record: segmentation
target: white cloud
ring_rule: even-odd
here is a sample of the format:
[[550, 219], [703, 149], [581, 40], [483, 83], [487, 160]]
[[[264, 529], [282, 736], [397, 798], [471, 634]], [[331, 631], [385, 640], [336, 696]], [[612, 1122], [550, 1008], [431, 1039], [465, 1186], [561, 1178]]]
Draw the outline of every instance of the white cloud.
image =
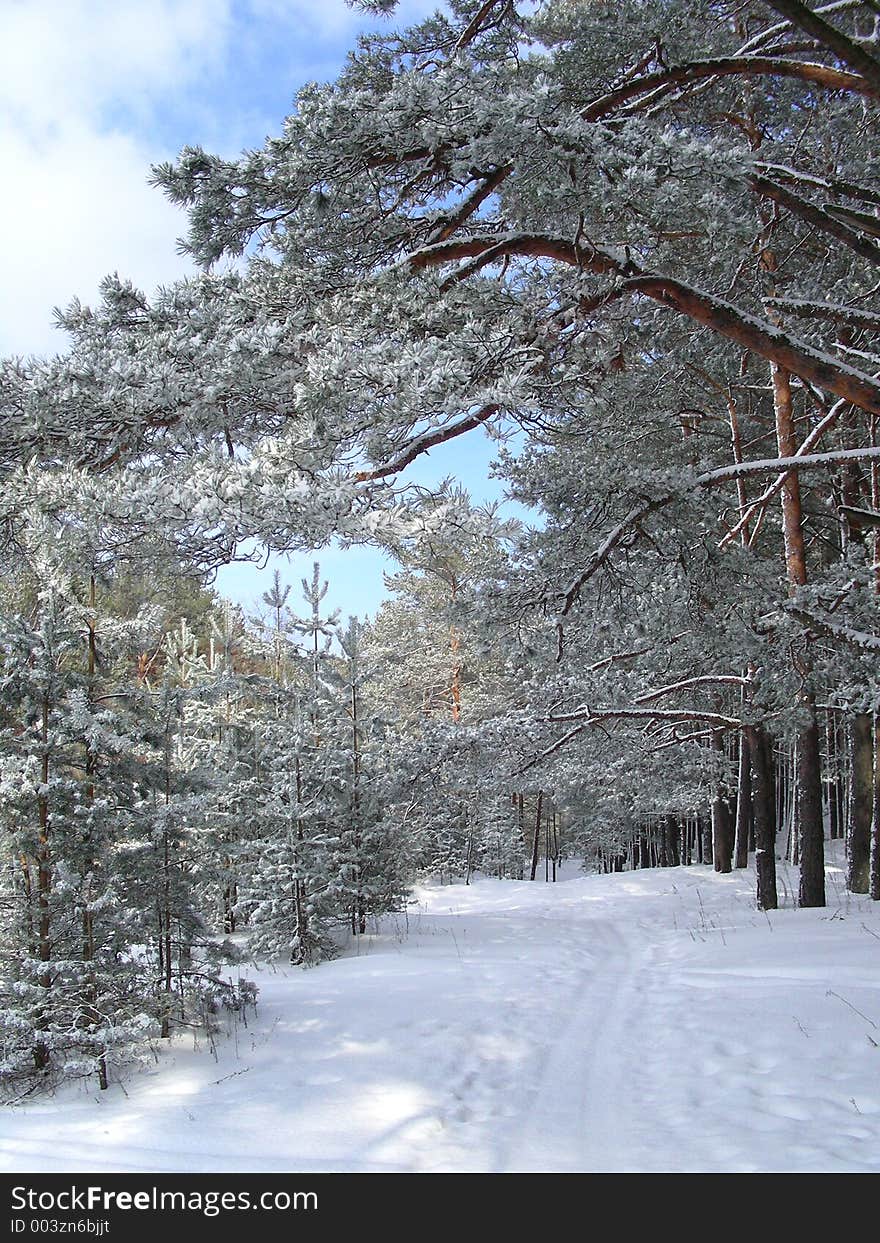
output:
[[231, 7], [229, 0], [11, 0], [6, 0], [3, 16], [3, 40], [0, 46], [0, 106], [21, 124], [31, 129], [51, 128], [73, 115], [98, 121], [104, 109], [124, 103], [136, 108], [160, 92], [179, 89], [222, 60], [230, 33]]
[[[3, 35], [0, 45], [0, 301], [0, 355], [54, 352], [64, 348], [64, 337], [52, 328], [52, 306], [66, 305], [74, 295], [93, 302], [102, 276], [117, 269], [149, 292], [190, 268], [176, 250], [176, 239], [186, 231], [186, 218], [146, 182], [151, 164], [175, 156], [179, 142], [200, 141], [227, 154], [258, 142], [282, 117], [261, 116], [259, 103], [242, 84], [263, 72], [280, 45], [289, 55], [283, 87], [285, 103], [301, 81], [330, 74], [367, 20], [340, 0], [1, 0]], [[403, 0], [396, 21], [404, 23], [433, 9], [433, 0]]]
[[74, 294], [93, 301], [100, 278], [116, 268], [148, 290], [183, 273], [189, 265], [176, 251], [176, 240], [185, 230], [185, 217], [146, 182], [151, 163], [173, 154], [149, 136], [154, 109], [171, 95], [182, 95], [221, 64], [229, 39], [231, 6], [227, 0], [26, 0], [7, 0], [3, 7], [3, 40], [0, 46], [0, 165], [5, 173], [0, 201], [0, 350], [1, 354], [53, 352], [64, 347], [64, 337], [51, 327], [53, 305], [66, 305]]
[[75, 293], [85, 301], [94, 300], [98, 283], [108, 271], [118, 270], [149, 291], [189, 269], [187, 261], [176, 253], [175, 239], [186, 231], [185, 216], [145, 182], [151, 153], [130, 136], [117, 133], [96, 133], [73, 121], [37, 143], [10, 134], [0, 136], [0, 166], [10, 171], [0, 203], [0, 355], [54, 352], [64, 347], [64, 336], [51, 326], [53, 306], [66, 306]]

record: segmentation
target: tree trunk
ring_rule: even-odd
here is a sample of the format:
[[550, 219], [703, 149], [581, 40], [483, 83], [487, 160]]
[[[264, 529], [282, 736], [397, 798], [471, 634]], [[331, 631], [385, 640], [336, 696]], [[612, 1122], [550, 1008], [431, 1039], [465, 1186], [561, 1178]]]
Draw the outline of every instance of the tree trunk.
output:
[[678, 867], [681, 862], [679, 844], [679, 825], [675, 816], [670, 815], [665, 818], [666, 838], [666, 853], [668, 866]]
[[530, 880], [534, 881], [536, 877], [539, 859], [540, 847], [540, 838], [541, 820], [543, 801], [543, 792], [539, 790], [537, 800], [537, 805], [532, 850], [530, 876]]
[[753, 799], [751, 777], [751, 763], [749, 737], [744, 731], [740, 736], [738, 788], [734, 856], [734, 865], [738, 870], [748, 866], [748, 852], [749, 838], [753, 814]]
[[775, 801], [771, 768], [766, 740], [760, 727], [748, 726], [748, 751], [754, 774], [752, 793], [755, 828], [755, 860], [757, 884], [757, 906], [763, 910], [776, 909], [778, 902], [777, 893], [775, 859], [776, 833]]
[[809, 722], [799, 735], [797, 742], [797, 808], [800, 837], [800, 872], [799, 907], [823, 907], [825, 903], [824, 851], [824, 830], [822, 814], [821, 779], [821, 763], [819, 741], [819, 730], [813, 694], [805, 694], [803, 702], [810, 716]]
[[659, 866], [663, 868], [669, 866], [669, 862], [667, 850], [667, 833], [665, 821], [658, 824], [655, 819], [654, 830], [657, 843], [658, 858]]
[[[803, 691], [798, 698], [809, 719], [797, 738], [797, 804], [800, 841], [800, 874], [799, 906], [825, 906], [824, 881], [824, 835], [819, 737], [815, 700], [811, 692]], [[807, 583], [807, 573], [800, 486], [797, 472], [793, 471], [787, 477], [781, 491], [784, 541], [788, 581], [793, 592]], [[774, 363], [771, 368], [779, 456], [791, 456], [796, 452], [797, 443], [789, 372]], [[810, 672], [809, 663], [804, 659], [795, 657], [795, 671], [802, 679]]]
[[847, 831], [848, 847], [847, 887], [853, 893], [869, 893], [870, 875], [871, 831], [874, 795], [873, 720], [869, 713], [857, 713], [850, 723], [850, 740], [852, 767], [852, 783]]
[[712, 805], [712, 854], [715, 872], [728, 873], [732, 870], [733, 828], [730, 810], [720, 788]]
[[872, 846], [870, 885], [870, 895], [873, 900], [880, 900], [880, 713], [874, 719], [874, 781], [873, 804]]
[[[719, 782], [712, 806], [712, 854], [715, 872], [727, 873], [732, 870], [732, 857], [734, 841], [734, 830], [729, 806], [725, 798], [723, 788]], [[722, 734], [715, 732], [713, 736], [713, 749], [721, 755], [724, 751], [724, 744]]]
[[[84, 861], [84, 867], [83, 954], [89, 975], [86, 992], [85, 1020], [94, 1029], [101, 1022], [97, 1007], [97, 983], [94, 966], [95, 954], [95, 941], [94, 918], [91, 906], [93, 898], [93, 875], [96, 865], [95, 859], [88, 854]], [[95, 703], [97, 664], [96, 608], [96, 579], [92, 573], [89, 585], [88, 651], [87, 664], [89, 692], [91, 704]], [[97, 757], [91, 744], [86, 742], [85, 766], [86, 778], [85, 800], [88, 807], [94, 806]], [[100, 1091], [108, 1089], [108, 1067], [105, 1053], [101, 1052], [97, 1059], [97, 1072]], [[86, 847], [91, 837], [90, 829]]]
[[713, 862], [713, 828], [712, 817], [707, 815], [703, 812], [699, 812], [697, 818], [697, 834], [700, 845], [699, 862], [708, 864]]
[[[41, 740], [42, 753], [41, 764], [41, 792], [38, 797], [38, 846], [37, 853], [38, 923], [38, 957], [45, 966], [39, 977], [40, 986], [45, 990], [46, 1001], [40, 1008], [35, 1026], [39, 1033], [48, 1030], [48, 1018], [46, 1013], [51, 985], [51, 923], [50, 900], [52, 878], [49, 833], [48, 783], [49, 779], [49, 704], [47, 691], [42, 703]], [[37, 1038], [33, 1052], [36, 1070], [43, 1070], [48, 1067], [50, 1059], [48, 1046], [43, 1039]]]

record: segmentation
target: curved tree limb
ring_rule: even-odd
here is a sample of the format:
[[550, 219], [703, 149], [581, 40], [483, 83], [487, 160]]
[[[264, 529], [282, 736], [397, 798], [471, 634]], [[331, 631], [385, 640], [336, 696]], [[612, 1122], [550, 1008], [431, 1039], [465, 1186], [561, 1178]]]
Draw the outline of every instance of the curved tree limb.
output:
[[860, 46], [799, 0], [766, 0], [767, 4], [779, 14], [817, 40], [841, 61], [852, 69], [877, 91], [880, 91], [880, 63]]
[[483, 407], [475, 413], [464, 417], [442, 428], [413, 437], [398, 453], [396, 457], [389, 462], [367, 471], [360, 471], [355, 476], [355, 482], [368, 482], [378, 480], [400, 472], [417, 457], [434, 447], [472, 430], [485, 423], [500, 410], [494, 403]]
[[615, 719], [627, 719], [681, 723], [700, 721], [721, 729], [740, 729], [743, 723], [740, 719], [696, 708], [668, 709], [625, 707], [618, 708], [604, 707], [593, 709], [585, 704], [570, 712], [536, 718], [543, 723], [555, 723], [582, 722], [586, 725], [592, 725]]
[[680, 313], [809, 382], [869, 412], [880, 415], [880, 385], [874, 378], [787, 334], [773, 324], [752, 315], [710, 293], [663, 274], [642, 272], [628, 250], [541, 233], [515, 233], [500, 235], [484, 235], [438, 243], [411, 253], [404, 262], [415, 272], [462, 259], [490, 262], [509, 256], [549, 258], [592, 273], [622, 277], [624, 290], [640, 293]]
[[641, 77], [625, 83], [588, 104], [581, 113], [583, 119], [589, 121], [600, 120], [612, 114], [621, 105], [646, 93], [670, 86], [685, 85], [709, 79], [730, 76], [767, 76], [797, 79], [825, 89], [855, 93], [872, 98], [880, 98], [880, 82], [875, 83], [858, 74], [844, 72], [819, 63], [799, 61], [778, 57], [738, 56], [693, 62]]
[[797, 216], [834, 237], [871, 262], [880, 265], [880, 246], [861, 235], [848, 225], [842, 218], [812, 204], [783, 187], [760, 175], [754, 175], [749, 180], [751, 187], [760, 195], [775, 202]]
[[712, 487], [744, 476], [780, 472], [786, 477], [793, 470], [822, 468], [844, 462], [859, 460], [880, 460], [880, 446], [869, 446], [859, 449], [851, 449], [812, 454], [806, 453], [788, 457], [748, 461], [709, 470], [685, 482], [680, 489], [666, 493], [636, 505], [617, 523], [590, 557], [585, 567], [569, 585], [552, 598], [560, 604], [559, 617], [564, 618], [570, 613], [583, 587], [607, 561], [615, 550], [631, 532], [635, 531], [646, 517], [679, 499], [690, 489]]

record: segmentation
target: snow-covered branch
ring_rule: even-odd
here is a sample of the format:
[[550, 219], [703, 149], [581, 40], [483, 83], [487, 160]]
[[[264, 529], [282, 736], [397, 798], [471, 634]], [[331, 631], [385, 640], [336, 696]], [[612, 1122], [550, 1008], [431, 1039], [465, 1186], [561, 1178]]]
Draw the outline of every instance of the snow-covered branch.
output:
[[750, 461], [719, 468], [705, 472], [695, 478], [694, 485], [702, 487], [707, 487], [739, 477], [776, 471], [786, 471], [820, 467], [861, 460], [880, 460], [880, 446], [867, 446], [862, 448], [836, 450], [815, 454], [805, 453], [792, 456]]
[[631, 720], [677, 722], [685, 722], [701, 721], [719, 729], [740, 729], [743, 723], [740, 719], [697, 708], [671, 709], [663, 709], [628, 707], [613, 708], [611, 707], [591, 708], [585, 704], [570, 712], [538, 718], [543, 723], [557, 723], [582, 722], [586, 725], [595, 725], [611, 720]]
[[590, 103], [582, 112], [583, 119], [590, 121], [602, 119], [613, 113], [619, 106], [644, 94], [671, 86], [685, 85], [714, 78], [733, 76], [747, 77], [762, 76], [794, 78], [829, 90], [851, 92], [874, 98], [880, 98], [880, 86], [859, 75], [836, 70], [819, 63], [804, 62], [777, 57], [740, 56], [713, 59], [674, 67], [627, 82]]
[[412, 270], [421, 270], [462, 259], [494, 262], [506, 256], [549, 258], [590, 272], [621, 277], [626, 290], [644, 295], [680, 313], [792, 373], [872, 413], [880, 414], [880, 384], [872, 377], [786, 333], [768, 321], [757, 318], [713, 294], [663, 274], [639, 272], [639, 267], [627, 248], [613, 248], [584, 240], [578, 241], [549, 233], [515, 233], [503, 235], [485, 235], [443, 242], [414, 251], [405, 261]]
[[860, 46], [824, 19], [821, 15], [798, 0], [766, 0], [769, 5], [794, 25], [799, 27], [822, 44], [842, 62], [859, 74], [876, 92], [880, 92], [880, 63]]
[[844, 243], [862, 257], [875, 264], [880, 264], [880, 246], [864, 237], [828, 211], [818, 207], [765, 177], [758, 175], [750, 177], [751, 187], [760, 195], [775, 202], [795, 215]]
[[368, 471], [358, 472], [355, 477], [356, 482], [367, 482], [382, 479], [398, 473], [418, 457], [437, 445], [445, 443], [482, 425], [498, 413], [499, 407], [491, 403], [472, 414], [432, 431], [427, 431], [411, 439], [391, 461]]
[[[722, 538], [719, 545], [722, 549], [735, 539], [747, 526], [753, 515], [764, 508], [781, 490], [789, 476], [789, 471], [783, 471], [777, 478], [759, 497], [744, 510], [734, 527]], [[796, 457], [804, 457], [825, 432], [836, 422], [846, 403], [838, 401], [832, 407], [805, 439], [797, 450]]]
[[880, 333], [880, 314], [854, 307], [834, 303], [776, 296], [765, 298], [765, 304], [788, 314], [802, 318], [828, 320], [846, 324], [870, 333]]
[[678, 681], [672, 684], [651, 690], [635, 697], [633, 703], [638, 704], [649, 703], [674, 693], [697, 686], [722, 685], [734, 685], [742, 688], [752, 685], [753, 679], [739, 675], [700, 675]]
[[865, 651], [880, 652], [880, 635], [858, 631], [825, 617], [820, 617], [796, 602], [789, 602], [784, 605], [785, 610], [812, 630], [819, 634], [842, 641], [849, 645]]

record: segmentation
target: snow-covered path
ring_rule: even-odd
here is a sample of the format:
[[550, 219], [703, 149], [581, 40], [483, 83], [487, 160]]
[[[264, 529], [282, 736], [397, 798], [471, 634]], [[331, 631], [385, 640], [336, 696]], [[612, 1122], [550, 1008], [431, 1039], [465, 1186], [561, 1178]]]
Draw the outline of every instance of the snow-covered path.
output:
[[182, 1038], [154, 1064], [104, 1094], [80, 1087], [0, 1113], [0, 1165], [7, 1170], [144, 1171], [880, 1170], [880, 904], [844, 894], [839, 870], [829, 868], [829, 906], [821, 911], [755, 912], [750, 873], [722, 877], [699, 867], [583, 877], [574, 866], [557, 885], [482, 880], [469, 886], [420, 888], [414, 904], [345, 957], [308, 972], [288, 968], [259, 973], [259, 1013], [211, 1052]]

